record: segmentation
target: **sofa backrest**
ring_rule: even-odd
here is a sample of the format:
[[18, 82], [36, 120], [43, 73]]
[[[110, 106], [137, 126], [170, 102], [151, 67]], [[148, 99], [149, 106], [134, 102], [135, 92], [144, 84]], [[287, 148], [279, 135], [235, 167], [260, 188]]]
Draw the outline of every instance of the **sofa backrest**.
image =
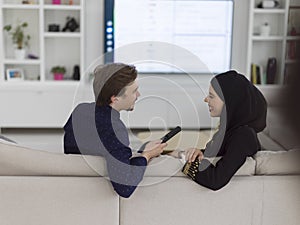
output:
[[[44, 152], [46, 151], [35, 150], [9, 143], [4, 143], [0, 141], [0, 176], [80, 176], [107, 176], [106, 164], [105, 159], [99, 156], [68, 155], [60, 153]], [[176, 159], [170, 156], [160, 156], [162, 157], [155, 158], [151, 160], [145, 172], [145, 177], [156, 177], [164, 180], [173, 176], [185, 176], [181, 171], [184, 164], [184, 161], [180, 159]], [[249, 157], [244, 165], [237, 171], [236, 175], [254, 175], [255, 169], [255, 162], [253, 158]], [[147, 184], [147, 178], [142, 181]]]
[[[99, 156], [67, 155], [60, 153], [54, 153], [30, 149], [15, 144], [0, 142], [0, 176], [85, 176], [107, 176], [106, 164], [105, 159]], [[300, 149], [294, 149], [296, 150], [274, 152], [270, 151], [262, 151], [257, 153], [254, 158], [248, 157], [244, 165], [239, 169], [235, 175], [240, 176], [247, 176], [256, 174], [261, 175], [294, 174], [300, 174], [300, 167], [298, 161], [300, 158]], [[184, 176], [181, 170], [185, 161], [168, 156], [161, 156], [150, 161], [145, 173], [145, 177], [157, 177], [159, 180], [169, 178], [173, 176]], [[143, 179], [144, 184], [148, 183], [147, 179]]]

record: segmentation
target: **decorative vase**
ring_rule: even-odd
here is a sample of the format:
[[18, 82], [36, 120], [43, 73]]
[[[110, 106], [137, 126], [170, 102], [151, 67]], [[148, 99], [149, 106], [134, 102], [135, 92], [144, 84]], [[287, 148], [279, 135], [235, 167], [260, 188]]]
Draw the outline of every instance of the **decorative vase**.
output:
[[270, 25], [268, 23], [264, 23], [260, 28], [260, 35], [263, 36], [269, 36], [270, 34]]
[[61, 4], [61, 0], [52, 0], [52, 4]]
[[15, 59], [20, 60], [24, 60], [25, 58], [25, 53], [26, 55], [25, 49], [15, 49], [15, 53], [14, 51], [15, 55]]
[[64, 76], [64, 74], [62, 73], [54, 73], [54, 80], [63, 80]]

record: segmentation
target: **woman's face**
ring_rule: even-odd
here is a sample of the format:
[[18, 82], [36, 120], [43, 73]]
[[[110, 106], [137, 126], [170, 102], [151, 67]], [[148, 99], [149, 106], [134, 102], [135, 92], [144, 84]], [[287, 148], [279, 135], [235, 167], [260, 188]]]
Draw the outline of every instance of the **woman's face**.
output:
[[209, 93], [208, 95], [204, 100], [208, 105], [211, 118], [212, 117], [220, 117], [224, 104], [224, 103], [217, 94], [211, 85], [210, 85], [209, 89]]

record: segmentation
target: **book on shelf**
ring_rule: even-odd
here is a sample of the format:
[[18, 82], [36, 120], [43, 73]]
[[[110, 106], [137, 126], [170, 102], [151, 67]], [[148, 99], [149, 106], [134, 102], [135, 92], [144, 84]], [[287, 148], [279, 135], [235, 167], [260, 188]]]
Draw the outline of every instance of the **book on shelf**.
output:
[[266, 84], [266, 75], [262, 65], [260, 65], [252, 63], [251, 66], [251, 82], [254, 84]]

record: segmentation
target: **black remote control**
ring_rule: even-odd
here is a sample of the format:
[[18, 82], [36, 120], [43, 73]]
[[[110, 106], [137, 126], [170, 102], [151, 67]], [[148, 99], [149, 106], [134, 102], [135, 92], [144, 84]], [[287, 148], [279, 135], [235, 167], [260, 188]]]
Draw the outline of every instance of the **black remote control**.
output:
[[167, 141], [177, 134], [177, 133], [181, 131], [181, 127], [179, 126], [178, 126], [172, 130], [164, 136], [161, 138], [162, 142], [163, 143], [167, 142]]
[[[174, 136], [179, 132], [181, 131], [181, 127], [179, 126], [178, 126], [172, 130], [161, 138], [161, 143], [165, 143], [166, 142]], [[145, 143], [140, 147], [140, 150], [139, 148], [138, 153], [142, 153], [144, 151], [146, 144], [150, 143], [149, 142], [149, 141]]]

